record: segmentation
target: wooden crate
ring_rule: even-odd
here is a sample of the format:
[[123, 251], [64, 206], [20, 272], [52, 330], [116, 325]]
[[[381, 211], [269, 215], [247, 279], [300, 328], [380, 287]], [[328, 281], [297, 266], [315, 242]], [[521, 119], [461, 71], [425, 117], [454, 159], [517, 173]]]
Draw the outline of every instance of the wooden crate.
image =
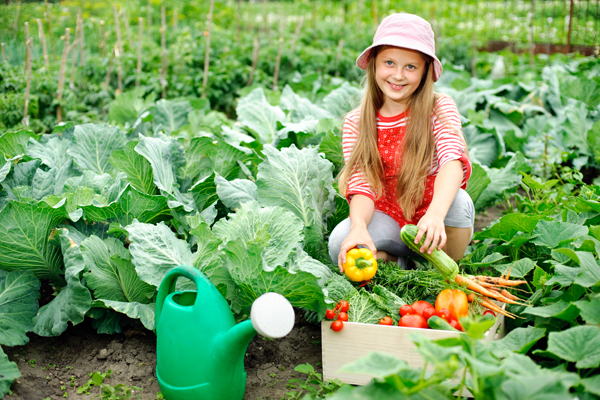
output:
[[[342, 331], [336, 333], [330, 329], [331, 321], [324, 320], [321, 325], [322, 335], [322, 356], [323, 378], [327, 380], [338, 379], [345, 383], [359, 385], [368, 384], [372, 378], [366, 375], [344, 373], [338, 372], [341, 367], [362, 357], [373, 351], [378, 351], [388, 353], [406, 361], [412, 368], [421, 368], [425, 365], [422, 356], [417, 352], [416, 345], [410, 340], [409, 335], [416, 332], [434, 340], [458, 336], [464, 333], [438, 330], [413, 328], [346, 322]], [[494, 326], [486, 334], [484, 341], [497, 340], [504, 336], [504, 316], [499, 315]]]

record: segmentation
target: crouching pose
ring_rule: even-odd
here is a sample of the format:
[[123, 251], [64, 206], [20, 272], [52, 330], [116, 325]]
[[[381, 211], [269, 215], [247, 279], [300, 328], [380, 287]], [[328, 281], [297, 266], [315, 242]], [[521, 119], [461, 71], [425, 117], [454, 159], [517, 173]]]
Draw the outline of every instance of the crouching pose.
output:
[[373, 43], [357, 59], [357, 65], [366, 72], [364, 84], [365, 92], [360, 107], [346, 115], [343, 131], [343, 152], [346, 164], [339, 177], [340, 192], [348, 199], [351, 214], [333, 230], [329, 240], [329, 254], [342, 271], [347, 251], [359, 244], [365, 244], [377, 258], [398, 262], [399, 266], [406, 268], [406, 257], [411, 252], [399, 237], [400, 228], [406, 224], [416, 224], [419, 228], [415, 243], [426, 237], [420, 251], [430, 253], [439, 247], [455, 260], [462, 258], [472, 236], [474, 220], [474, 204], [465, 190], [471, 171], [467, 148], [461, 130], [461, 120], [455, 104], [451, 97], [434, 92], [434, 84], [441, 76], [442, 66], [435, 53], [433, 32], [429, 23], [418, 16], [402, 13], [390, 15], [382, 21], [376, 32]]

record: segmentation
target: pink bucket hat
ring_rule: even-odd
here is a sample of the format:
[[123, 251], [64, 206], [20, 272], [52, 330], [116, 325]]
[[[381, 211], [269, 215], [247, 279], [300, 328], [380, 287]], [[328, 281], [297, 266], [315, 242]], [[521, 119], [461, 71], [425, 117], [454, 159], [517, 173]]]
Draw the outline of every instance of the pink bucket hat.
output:
[[433, 80], [437, 81], [441, 75], [443, 69], [441, 64], [435, 53], [435, 47], [434, 34], [430, 24], [424, 19], [416, 15], [405, 13], [396, 13], [388, 16], [381, 22], [375, 34], [372, 45], [362, 52], [356, 61], [356, 65], [365, 71], [372, 53], [372, 49], [378, 46], [387, 45], [415, 50], [419, 51], [432, 57], [434, 67], [433, 76]]

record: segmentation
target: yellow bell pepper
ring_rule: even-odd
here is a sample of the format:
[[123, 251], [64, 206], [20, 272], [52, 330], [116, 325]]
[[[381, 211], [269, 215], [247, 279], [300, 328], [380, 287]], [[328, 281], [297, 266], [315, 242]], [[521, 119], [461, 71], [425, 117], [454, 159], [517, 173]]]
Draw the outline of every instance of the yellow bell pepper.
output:
[[370, 280], [376, 274], [377, 268], [377, 262], [368, 248], [353, 248], [346, 253], [346, 261], [343, 265], [345, 273], [351, 281], [358, 282]]

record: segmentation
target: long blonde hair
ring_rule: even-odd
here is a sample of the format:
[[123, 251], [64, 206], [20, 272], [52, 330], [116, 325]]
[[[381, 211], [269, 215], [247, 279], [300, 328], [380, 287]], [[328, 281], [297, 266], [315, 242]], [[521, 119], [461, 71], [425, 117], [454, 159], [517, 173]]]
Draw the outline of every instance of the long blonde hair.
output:
[[[432, 162], [435, 150], [432, 122], [432, 114], [435, 110], [435, 104], [440, 96], [434, 92], [433, 70], [432, 59], [428, 56], [423, 54], [426, 61], [424, 74], [419, 86], [407, 102], [407, 123], [402, 148], [399, 154], [401, 160], [396, 183], [396, 193], [399, 205], [407, 220], [411, 220], [423, 199], [425, 190], [425, 181]], [[341, 193], [345, 196], [348, 180], [355, 171], [360, 171], [379, 199], [384, 189], [384, 167], [378, 150], [377, 113], [384, 104], [385, 97], [376, 82], [375, 69], [378, 48], [375, 48], [369, 62], [363, 82], [365, 93], [360, 105], [360, 119], [358, 125], [359, 134], [351, 156], [339, 175], [339, 186]]]

